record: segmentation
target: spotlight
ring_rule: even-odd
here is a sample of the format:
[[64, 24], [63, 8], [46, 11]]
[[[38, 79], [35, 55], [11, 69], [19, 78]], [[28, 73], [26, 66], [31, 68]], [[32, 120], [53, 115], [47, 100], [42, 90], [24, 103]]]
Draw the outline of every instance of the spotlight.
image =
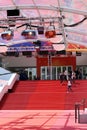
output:
[[1, 38], [4, 40], [11, 40], [12, 39], [14, 35], [12, 31], [10, 30], [8, 31], [4, 31], [6, 32], [1, 33]]
[[26, 39], [36, 39], [37, 38], [36, 31], [34, 30], [27, 30], [29, 29], [25, 30], [20, 34]]
[[56, 34], [55, 30], [49, 30], [51, 31], [47, 31], [46, 30], [45, 35], [47, 38], [52, 38], [56, 36]]
[[52, 38], [56, 36], [55, 26], [54, 25], [50, 25], [47, 29], [45, 33], [45, 37], [48, 38]]

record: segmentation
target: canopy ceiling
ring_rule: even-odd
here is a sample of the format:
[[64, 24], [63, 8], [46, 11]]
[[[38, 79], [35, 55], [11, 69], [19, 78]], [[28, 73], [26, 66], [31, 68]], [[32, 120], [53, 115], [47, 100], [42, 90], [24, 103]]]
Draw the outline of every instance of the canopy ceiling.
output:
[[[12, 40], [8, 41], [2, 40], [0, 37], [0, 43], [1, 45], [5, 43], [6, 44], [14, 44], [18, 42], [18, 43], [24, 41], [24, 40], [21, 36], [21, 32], [27, 27], [24, 25], [28, 24], [34, 26], [31, 28], [35, 29], [42, 24], [45, 28], [45, 31], [51, 23], [52, 24], [55, 26], [55, 31], [56, 29], [57, 34], [62, 34], [62, 39], [60, 35], [58, 35], [53, 39], [47, 39], [43, 36], [38, 36], [38, 39], [49, 40], [53, 42], [59, 43], [61, 41], [65, 43], [65, 46], [67, 46], [67, 43], [74, 43], [83, 45], [87, 46], [87, 33], [86, 29], [87, 25], [87, 0], [0, 0], [0, 33], [1, 33], [7, 29], [9, 28], [13, 30], [14, 30], [14, 37]], [[13, 10], [15, 9], [19, 9], [20, 13], [20, 15], [16, 17], [11, 16], [7, 16], [7, 10]], [[15, 26], [10, 26], [11, 24], [15, 24]]]

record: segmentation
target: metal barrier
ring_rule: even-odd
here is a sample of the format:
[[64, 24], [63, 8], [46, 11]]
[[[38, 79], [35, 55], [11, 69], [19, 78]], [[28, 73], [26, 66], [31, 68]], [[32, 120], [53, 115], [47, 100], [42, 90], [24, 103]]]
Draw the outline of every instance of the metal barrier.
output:
[[78, 124], [80, 121], [80, 109], [81, 105], [83, 108], [83, 112], [85, 109], [86, 101], [85, 97], [84, 100], [83, 98], [81, 102], [76, 102], [75, 105], [75, 124], [78, 120]]

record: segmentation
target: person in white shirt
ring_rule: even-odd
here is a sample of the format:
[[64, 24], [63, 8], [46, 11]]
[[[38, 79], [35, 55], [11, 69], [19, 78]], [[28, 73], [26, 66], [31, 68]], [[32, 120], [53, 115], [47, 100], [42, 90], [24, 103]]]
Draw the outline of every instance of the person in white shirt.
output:
[[74, 71], [73, 73], [72, 71], [72, 77], [71, 75], [72, 83], [75, 83], [76, 76]]
[[68, 91], [67, 92], [73, 91], [72, 90], [72, 86], [71, 79], [69, 77], [67, 84]]

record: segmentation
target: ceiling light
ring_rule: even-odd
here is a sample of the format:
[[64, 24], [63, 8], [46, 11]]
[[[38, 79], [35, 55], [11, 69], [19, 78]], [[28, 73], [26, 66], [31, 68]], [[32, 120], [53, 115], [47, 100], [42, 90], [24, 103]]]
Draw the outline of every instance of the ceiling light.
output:
[[46, 30], [45, 35], [47, 38], [51, 38], [55, 37], [56, 34], [54, 30], [49, 30], [51, 31], [47, 31]]
[[12, 39], [14, 35], [12, 31], [10, 30], [8, 31], [4, 31], [6, 32], [1, 33], [1, 38], [4, 40], [11, 40]]
[[52, 38], [56, 36], [55, 26], [53, 24], [52, 26], [50, 22], [50, 26], [46, 29], [45, 36], [47, 38]]
[[24, 30], [21, 34], [25, 39], [36, 39], [37, 37], [36, 31], [34, 30], [26, 29], [28, 30]]

